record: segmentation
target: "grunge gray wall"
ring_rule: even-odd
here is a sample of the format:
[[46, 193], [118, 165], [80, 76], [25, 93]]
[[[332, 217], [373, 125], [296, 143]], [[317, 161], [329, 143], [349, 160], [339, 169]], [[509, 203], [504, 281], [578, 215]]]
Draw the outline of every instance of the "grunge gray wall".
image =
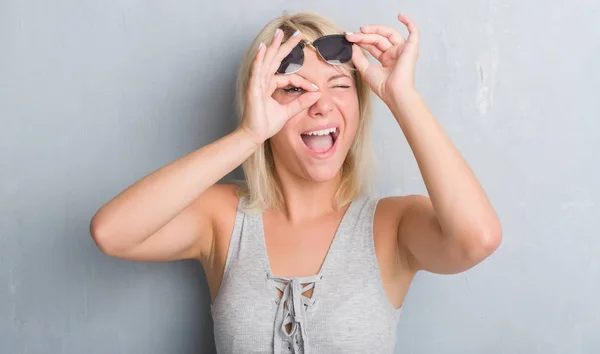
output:
[[[484, 353], [571, 354], [600, 352], [600, 260], [600, 127], [600, 2], [591, 0], [381, 1], [197, 1], [121, 0], [113, 1], [71, 0], [0, 0], [0, 353], [103, 353], [185, 354], [214, 352], [207, 286], [201, 266], [193, 262], [151, 264], [122, 261], [100, 254], [89, 236], [88, 223], [98, 207], [135, 180], [166, 163], [224, 135], [235, 127], [233, 84], [241, 56], [257, 31], [270, 19], [287, 10], [314, 10], [333, 18], [351, 32], [364, 24], [378, 23], [399, 26], [394, 15], [401, 11], [413, 17], [422, 30], [422, 47], [417, 76], [419, 90], [481, 180], [499, 214], [504, 228], [504, 243], [492, 257], [467, 273], [453, 276], [419, 275], [408, 295], [398, 332], [397, 353]], [[388, 195], [426, 192], [416, 164], [398, 126], [383, 104], [376, 102], [374, 135], [379, 165], [378, 191]]]

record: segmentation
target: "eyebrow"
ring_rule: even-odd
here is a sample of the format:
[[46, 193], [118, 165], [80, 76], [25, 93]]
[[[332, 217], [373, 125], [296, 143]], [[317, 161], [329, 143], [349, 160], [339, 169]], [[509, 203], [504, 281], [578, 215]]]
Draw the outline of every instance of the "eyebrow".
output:
[[332, 81], [336, 79], [342, 78], [346, 78], [351, 79], [351, 77], [347, 75], [343, 74], [338, 74], [333, 76], [328, 79], [328, 82]]
[[[342, 74], [338, 74], [330, 77], [327, 82], [330, 82], [337, 79], [341, 78], [345, 78], [352, 79], [349, 75]], [[310, 81], [305, 77], [300, 74], [296, 73], [299, 76], [308, 81]]]

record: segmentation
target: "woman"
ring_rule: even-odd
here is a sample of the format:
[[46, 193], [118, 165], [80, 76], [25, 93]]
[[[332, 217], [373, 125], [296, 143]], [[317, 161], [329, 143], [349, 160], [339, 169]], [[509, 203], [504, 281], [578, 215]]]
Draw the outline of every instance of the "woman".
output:
[[[465, 271], [488, 257], [500, 244], [502, 227], [477, 179], [415, 90], [414, 76], [419, 44], [419, 30], [407, 16], [399, 15], [398, 20], [409, 28], [406, 40], [396, 29], [379, 25], [361, 27], [358, 33], [344, 33], [328, 19], [309, 13], [300, 13], [279, 17], [265, 26], [253, 43], [240, 70], [238, 89], [241, 123], [234, 132], [151, 173], [115, 197], [98, 211], [91, 223], [91, 234], [102, 252], [120, 258], [145, 261], [200, 260], [206, 272], [211, 293], [217, 352], [372, 353], [392, 353], [395, 345], [395, 331], [403, 300], [415, 273], [421, 270], [445, 274]], [[371, 90], [389, 107], [414, 152], [430, 197], [412, 195], [381, 198], [368, 196], [370, 101]], [[219, 180], [242, 163], [247, 185], [217, 184]], [[371, 54], [382, 65], [373, 65], [362, 50]]]

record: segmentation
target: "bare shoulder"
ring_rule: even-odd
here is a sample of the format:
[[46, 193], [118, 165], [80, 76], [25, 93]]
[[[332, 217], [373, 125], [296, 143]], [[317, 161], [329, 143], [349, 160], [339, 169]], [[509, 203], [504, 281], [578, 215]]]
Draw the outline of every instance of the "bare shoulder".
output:
[[208, 214], [218, 214], [228, 208], [237, 208], [238, 198], [237, 191], [238, 187], [236, 184], [229, 183], [215, 184], [207, 189], [195, 202], [196, 207], [212, 212]]
[[239, 187], [235, 184], [228, 183], [226, 184], [215, 184], [208, 189], [194, 202], [196, 210], [200, 213], [207, 216], [213, 230], [213, 236], [218, 235], [223, 224], [233, 223], [239, 199], [237, 191]]
[[404, 216], [408, 214], [407, 211], [415, 206], [431, 204], [429, 198], [422, 195], [408, 195], [404, 196], [393, 196], [381, 198], [378, 203], [374, 219], [374, 234], [376, 246], [381, 253], [385, 253], [394, 252], [394, 254], [389, 254], [388, 257], [393, 257], [399, 260], [406, 268], [411, 269], [412, 265], [409, 264], [410, 256], [408, 250], [404, 249], [399, 241], [399, 230], [400, 224]]
[[215, 184], [210, 188], [196, 201], [197, 205], [208, 217], [211, 226], [211, 236], [209, 241], [204, 246], [203, 256], [200, 260], [202, 264], [206, 274], [212, 298], [215, 298], [221, 282], [223, 271], [225, 265], [230, 242], [233, 232], [239, 199], [238, 192], [238, 186], [235, 184]]
[[206, 215], [211, 228], [211, 236], [202, 247], [204, 256], [202, 261], [203, 265], [209, 269], [214, 265], [215, 258], [220, 258], [224, 245], [228, 244], [230, 235], [233, 230], [238, 203], [239, 199], [238, 194], [238, 188], [237, 184], [228, 183], [224, 184], [215, 184], [205, 191], [194, 203], [194, 207], [199, 215]]
[[374, 235], [376, 238], [376, 242], [384, 243], [389, 247], [398, 242], [397, 241], [397, 231], [402, 215], [402, 210], [404, 210], [408, 204], [410, 198], [407, 196], [393, 196], [391, 197], [384, 197], [379, 200], [375, 213], [374, 220]]
[[374, 217], [373, 232], [375, 251], [379, 265], [382, 280], [387, 294], [394, 305], [398, 308], [402, 305], [404, 298], [413, 279], [414, 279], [415, 273], [408, 250], [403, 247], [398, 238], [400, 222], [404, 213], [416, 200], [421, 200], [422, 196], [394, 196], [381, 198], [378, 202]]
[[203, 203], [204, 207], [212, 211], [212, 220], [217, 223], [224, 221], [222, 216], [225, 216], [225, 220], [230, 219], [227, 216], [235, 215], [239, 201], [238, 190], [238, 185], [231, 183], [225, 184], [216, 184], [212, 186]]
[[421, 195], [407, 195], [405, 196], [393, 196], [381, 198], [378, 204], [376, 214], [376, 218], [381, 218], [383, 223], [387, 226], [392, 227], [396, 230], [405, 212], [410, 208], [416, 205], [430, 202], [428, 197]]
[[427, 196], [414, 194], [416, 195], [394, 196], [386, 197], [380, 199], [377, 212], [382, 214], [386, 219], [393, 220], [397, 227], [399, 223], [409, 210], [416, 208], [427, 208], [431, 207], [431, 201]]

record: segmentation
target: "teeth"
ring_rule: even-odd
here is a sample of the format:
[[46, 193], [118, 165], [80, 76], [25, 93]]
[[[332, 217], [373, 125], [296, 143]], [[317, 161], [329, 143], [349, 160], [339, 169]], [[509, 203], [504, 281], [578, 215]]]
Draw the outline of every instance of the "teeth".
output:
[[325, 135], [336, 132], [337, 128], [333, 127], [333, 128], [326, 129], [314, 131], [303, 134], [304, 135]]

